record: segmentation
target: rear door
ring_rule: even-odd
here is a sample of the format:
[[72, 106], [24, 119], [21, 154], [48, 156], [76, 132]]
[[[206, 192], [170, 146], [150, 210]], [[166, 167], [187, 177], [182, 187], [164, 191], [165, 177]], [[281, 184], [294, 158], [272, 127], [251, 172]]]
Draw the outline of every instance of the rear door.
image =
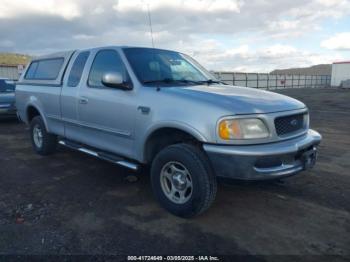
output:
[[78, 119], [78, 103], [79, 89], [82, 84], [82, 77], [86, 63], [89, 57], [90, 53], [89, 51], [81, 51], [83, 52], [78, 52], [72, 57], [71, 62], [67, 69], [67, 72], [65, 76], [61, 96], [61, 109], [62, 119], [64, 123], [64, 136], [69, 139], [77, 141], [80, 139], [80, 135], [81, 129]]
[[80, 140], [86, 144], [101, 149], [128, 157], [133, 157], [134, 133], [135, 117], [137, 110], [134, 90], [125, 91], [120, 89], [107, 87], [102, 84], [102, 77], [105, 73], [116, 72], [120, 73], [123, 77], [124, 81], [132, 84], [128, 73], [123, 61], [117, 49], [100, 49], [95, 52], [87, 78], [80, 86], [78, 98], [78, 117], [82, 130]]

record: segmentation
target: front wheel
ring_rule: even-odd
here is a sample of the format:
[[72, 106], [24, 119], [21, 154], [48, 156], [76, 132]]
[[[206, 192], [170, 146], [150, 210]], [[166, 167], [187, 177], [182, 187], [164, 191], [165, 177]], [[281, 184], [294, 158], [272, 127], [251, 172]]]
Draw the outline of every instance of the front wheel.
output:
[[56, 150], [57, 144], [57, 136], [49, 133], [46, 130], [46, 128], [43, 120], [41, 116], [35, 116], [30, 123], [30, 132], [32, 144], [33, 148], [35, 152], [41, 155], [47, 155], [52, 153]]
[[151, 172], [151, 178], [153, 190], [156, 197], [162, 206], [167, 210], [173, 214], [182, 217], [192, 217], [201, 213], [210, 207], [215, 198], [217, 187], [217, 182], [206, 155], [198, 148], [192, 145], [186, 144], [178, 144], [169, 146], [159, 152], [152, 163]]

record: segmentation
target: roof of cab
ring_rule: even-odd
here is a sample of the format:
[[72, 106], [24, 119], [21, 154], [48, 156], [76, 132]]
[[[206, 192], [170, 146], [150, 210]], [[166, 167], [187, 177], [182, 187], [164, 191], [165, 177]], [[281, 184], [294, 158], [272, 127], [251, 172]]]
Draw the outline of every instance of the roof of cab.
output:
[[[64, 51], [47, 54], [36, 57], [32, 60], [46, 59], [48, 58], [61, 57], [65, 56], [74, 52], [90, 51], [102, 49], [115, 48], [119, 49], [126, 48], [130, 48], [134, 47], [135, 48], [134, 46], [128, 46], [122, 45], [124, 46], [104, 46], [88, 48], [79, 49], [71, 50]], [[144, 47], [139, 47], [142, 48]]]
[[[122, 45], [120, 46], [112, 45], [110, 46], [104, 46], [88, 48], [71, 50], [67, 51], [57, 52], [49, 54], [36, 57], [31, 60], [34, 61], [38, 60], [47, 59], [61, 57], [66, 57], [68, 54], [68, 56], [75, 52], [89, 51], [93, 51], [103, 49], [113, 49], [134, 48], [156, 49], [159, 49], [157, 48], [147, 47], [137, 46], [132, 46]], [[165, 49], [160, 49], [163, 50], [167, 50]]]
[[68, 56], [69, 56], [77, 50], [71, 50], [69, 51], [57, 52], [55, 53], [43, 55], [36, 57], [35, 57], [30, 61], [34, 61], [46, 59], [62, 57], [64, 58]]

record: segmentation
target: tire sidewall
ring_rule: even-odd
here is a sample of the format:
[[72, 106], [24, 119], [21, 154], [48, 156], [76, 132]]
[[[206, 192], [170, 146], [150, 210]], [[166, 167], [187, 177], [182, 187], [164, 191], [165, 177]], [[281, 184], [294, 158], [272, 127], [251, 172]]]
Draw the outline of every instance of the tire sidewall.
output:
[[[46, 127], [41, 116], [38, 116], [34, 117], [30, 124], [30, 133], [32, 145], [36, 153], [41, 154], [46, 154], [47, 149], [48, 145], [48, 134], [46, 130]], [[34, 141], [34, 127], [38, 126], [41, 130], [42, 134], [42, 143], [41, 147], [38, 147]]]
[[[153, 162], [151, 170], [151, 174], [152, 186], [154, 193], [160, 204], [170, 212], [178, 216], [185, 217], [190, 217], [196, 214], [201, 208], [201, 204], [204, 200], [205, 194], [205, 188], [202, 187], [205, 186], [204, 178], [205, 180], [208, 176], [207, 171], [203, 165], [197, 160], [199, 159], [194, 159], [193, 155], [185, 151], [180, 151], [179, 148], [172, 147], [168, 147], [157, 155]], [[190, 199], [186, 203], [182, 204], [177, 204], [168, 199], [168, 198], [164, 193], [161, 186], [160, 178], [161, 170], [167, 163], [173, 161], [178, 162], [185, 166], [189, 172], [191, 176], [192, 182], [192, 194]]]

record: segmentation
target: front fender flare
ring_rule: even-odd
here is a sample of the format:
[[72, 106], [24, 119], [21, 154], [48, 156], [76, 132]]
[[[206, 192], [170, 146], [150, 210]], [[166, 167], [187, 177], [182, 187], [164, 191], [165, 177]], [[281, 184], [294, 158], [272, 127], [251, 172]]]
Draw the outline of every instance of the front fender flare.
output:
[[191, 126], [186, 123], [177, 121], [164, 121], [160, 122], [156, 123], [158, 124], [153, 125], [149, 128], [147, 130], [144, 134], [145, 139], [142, 140], [140, 144], [141, 145], [138, 151], [139, 152], [138, 157], [140, 161], [144, 163], [146, 161], [145, 154], [146, 147], [146, 143], [152, 134], [158, 130], [165, 128], [173, 128], [184, 132], [187, 133], [192, 136], [199, 141], [204, 143], [209, 141], [208, 140], [199, 130], [198, 130]]

